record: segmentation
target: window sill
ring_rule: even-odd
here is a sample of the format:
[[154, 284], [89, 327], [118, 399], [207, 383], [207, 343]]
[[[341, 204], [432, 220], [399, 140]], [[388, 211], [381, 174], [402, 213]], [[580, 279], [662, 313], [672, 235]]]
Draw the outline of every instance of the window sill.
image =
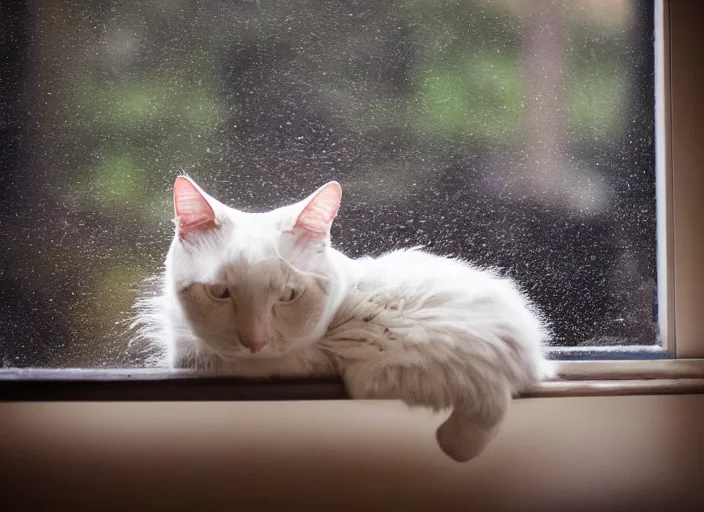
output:
[[557, 371], [559, 379], [571, 381], [578, 380], [613, 380], [618, 381], [627, 380], [666, 379], [704, 379], [704, 359], [663, 359], [659, 360], [606, 360], [584, 361], [556, 361]]
[[[0, 401], [261, 401], [284, 400], [336, 400], [349, 398], [341, 380], [336, 378], [255, 380], [204, 376], [194, 372], [145, 369], [0, 369]], [[538, 398], [580, 396], [607, 396], [704, 393], [704, 359], [680, 360], [650, 361], [557, 361], [558, 378], [541, 384], [522, 394], [520, 398]]]
[[622, 380], [592, 380], [568, 381], [570, 380], [545, 382], [523, 394], [518, 398], [578, 397], [603, 396], [650, 395], [675, 394], [704, 394], [704, 378], [664, 379], [656, 379]]

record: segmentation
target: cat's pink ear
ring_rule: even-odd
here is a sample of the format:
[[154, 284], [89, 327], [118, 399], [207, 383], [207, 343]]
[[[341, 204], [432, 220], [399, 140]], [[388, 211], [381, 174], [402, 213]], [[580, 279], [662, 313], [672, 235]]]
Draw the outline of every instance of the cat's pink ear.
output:
[[311, 196], [306, 205], [298, 216], [294, 228], [294, 232], [298, 232], [315, 239], [322, 239], [328, 237], [332, 223], [337, 214], [340, 204], [342, 191], [339, 183], [332, 181], [323, 186]]
[[173, 193], [174, 207], [177, 220], [177, 226], [179, 237], [182, 239], [186, 236], [192, 233], [205, 231], [216, 227], [215, 214], [213, 208], [209, 203], [204, 194], [195, 183], [188, 178], [179, 176], [175, 181]]

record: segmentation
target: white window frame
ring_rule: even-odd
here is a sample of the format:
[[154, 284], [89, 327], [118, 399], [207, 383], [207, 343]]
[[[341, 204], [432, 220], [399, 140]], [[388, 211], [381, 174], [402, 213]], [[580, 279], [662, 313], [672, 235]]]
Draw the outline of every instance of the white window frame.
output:
[[644, 361], [623, 360], [609, 361], [559, 361], [559, 374], [568, 379], [673, 379], [704, 378], [704, 198], [704, 141], [701, 135], [704, 121], [703, 68], [697, 49], [704, 46], [704, 39], [698, 18], [692, 15], [692, 7], [682, 0], [662, 0], [656, 2], [655, 24], [656, 64], [656, 156], [657, 182], [659, 315], [665, 351], [672, 359]]
[[[704, 68], [697, 49], [704, 47], [704, 32], [695, 13], [698, 7], [681, 0], [659, 0], [655, 2], [656, 108], [656, 145], [658, 236], [658, 271], [659, 315], [665, 350], [670, 359], [646, 360], [586, 360], [557, 362], [559, 379], [527, 394], [531, 396], [548, 396], [616, 394], [678, 392], [704, 392], [704, 198], [704, 97]], [[172, 372], [161, 370], [70, 370], [31, 370], [2, 370], [3, 380], [66, 380], [65, 373], [81, 373], [77, 378], [89, 385], [90, 379], [105, 380], [127, 378], [134, 380], [187, 377], [192, 382], [193, 372]], [[633, 347], [637, 350], [652, 350], [660, 347]], [[613, 381], [608, 387], [603, 381]]]

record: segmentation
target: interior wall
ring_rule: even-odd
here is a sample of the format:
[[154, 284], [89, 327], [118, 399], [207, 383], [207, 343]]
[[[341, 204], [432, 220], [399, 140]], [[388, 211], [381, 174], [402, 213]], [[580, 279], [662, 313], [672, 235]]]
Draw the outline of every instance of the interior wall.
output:
[[704, 509], [704, 395], [516, 399], [500, 435], [478, 459], [461, 465], [446, 458], [435, 444], [434, 430], [443, 418], [421, 410], [410, 410], [398, 402], [359, 401], [244, 403], [0, 403], [0, 483], [4, 503], [14, 509], [63, 504], [98, 510], [141, 508], [263, 510], [277, 509], [354, 510], [631, 510]]

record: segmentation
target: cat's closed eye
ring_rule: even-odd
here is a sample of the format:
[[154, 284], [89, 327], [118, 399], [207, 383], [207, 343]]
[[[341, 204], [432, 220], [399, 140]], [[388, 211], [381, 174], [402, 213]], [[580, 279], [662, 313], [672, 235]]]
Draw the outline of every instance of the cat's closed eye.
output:
[[227, 286], [220, 284], [213, 284], [206, 287], [211, 297], [218, 300], [222, 300], [230, 298], [231, 295]]
[[300, 296], [301, 292], [297, 289], [291, 286], [286, 286], [278, 301], [285, 302], [291, 302]]

